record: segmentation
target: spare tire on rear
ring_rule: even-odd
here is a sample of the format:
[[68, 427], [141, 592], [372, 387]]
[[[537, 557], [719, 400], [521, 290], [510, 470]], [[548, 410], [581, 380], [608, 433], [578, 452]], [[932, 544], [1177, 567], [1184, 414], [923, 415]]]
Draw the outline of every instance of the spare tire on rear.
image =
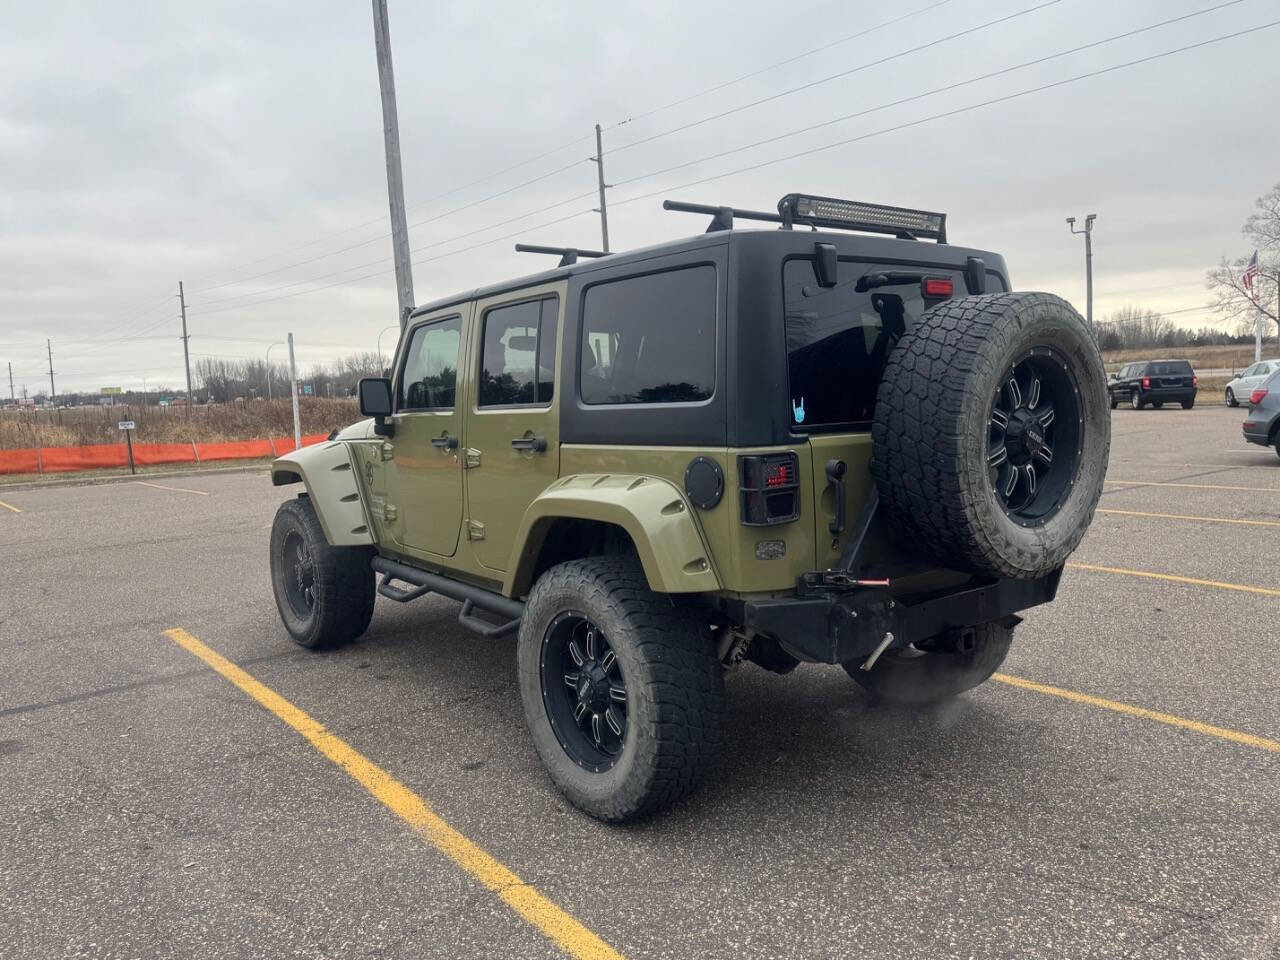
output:
[[950, 568], [1019, 579], [1039, 578], [1062, 566], [1088, 529], [1102, 489], [1110, 447], [1110, 418], [1105, 374], [1099, 350], [1083, 318], [1061, 298], [1043, 293], [1010, 293], [949, 300], [923, 313], [890, 353], [876, 399], [871, 467], [888, 526], [932, 560]]

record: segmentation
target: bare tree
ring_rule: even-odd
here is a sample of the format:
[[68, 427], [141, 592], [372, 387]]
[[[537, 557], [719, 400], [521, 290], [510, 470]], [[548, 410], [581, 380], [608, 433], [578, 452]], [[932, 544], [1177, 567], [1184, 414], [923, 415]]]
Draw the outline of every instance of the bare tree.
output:
[[1230, 259], [1224, 257], [1219, 264], [1208, 272], [1206, 282], [1214, 298], [1212, 309], [1225, 318], [1251, 330], [1259, 312], [1280, 330], [1280, 304], [1276, 301], [1280, 293], [1280, 183], [1256, 201], [1256, 211], [1249, 216], [1242, 228], [1242, 233], [1251, 246], [1258, 250], [1258, 273], [1253, 284], [1253, 295], [1245, 288], [1242, 276], [1252, 254]]

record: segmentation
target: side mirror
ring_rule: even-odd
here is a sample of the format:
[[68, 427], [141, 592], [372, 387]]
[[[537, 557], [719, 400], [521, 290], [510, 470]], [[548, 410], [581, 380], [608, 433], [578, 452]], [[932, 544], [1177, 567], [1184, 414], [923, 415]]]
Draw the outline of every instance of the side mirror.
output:
[[362, 378], [358, 384], [359, 409], [363, 416], [376, 418], [375, 433], [380, 436], [391, 436], [394, 432], [394, 426], [385, 419], [392, 414], [391, 380], [384, 378]]

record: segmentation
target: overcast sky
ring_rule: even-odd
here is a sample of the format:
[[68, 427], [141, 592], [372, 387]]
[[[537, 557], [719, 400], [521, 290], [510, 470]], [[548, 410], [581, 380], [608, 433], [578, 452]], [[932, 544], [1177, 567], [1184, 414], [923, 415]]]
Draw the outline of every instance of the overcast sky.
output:
[[[1276, 0], [1245, 0], [1191, 19], [874, 112], [867, 110], [1216, 5], [1222, 0], [951, 0], [807, 2], [417, 3], [389, 0], [407, 198], [411, 231], [418, 302], [545, 267], [547, 260], [512, 252], [514, 240], [597, 247], [592, 128], [604, 124], [612, 245], [619, 250], [701, 231], [701, 219], [661, 211], [662, 196], [772, 210], [782, 193], [800, 191], [946, 211], [951, 241], [1004, 253], [1016, 288], [1057, 291], [1084, 309], [1083, 247], [1063, 219], [1095, 212], [1095, 315], [1129, 304], [1175, 311], [1204, 305], [1203, 273], [1221, 256], [1246, 254], [1239, 229], [1255, 198], [1280, 180], [1280, 130], [1273, 97], [1280, 84], [1280, 28], [1266, 29], [1136, 66], [874, 136], [868, 134], [1280, 19]], [[380, 330], [396, 321], [378, 91], [369, 2], [46, 2], [0, 8], [0, 377], [11, 359], [17, 388], [48, 389], [45, 337], [52, 338], [58, 390], [183, 383], [175, 287], [185, 280], [193, 356], [257, 357], [292, 329], [303, 366], [374, 346]], [[934, 41], [929, 47], [627, 149], [628, 144]], [[857, 136], [865, 139], [695, 185], [684, 185]], [[635, 178], [782, 134], [777, 141], [625, 184]], [[947, 36], [1020, 11], [1031, 11], [954, 40]], [[914, 11], [925, 11], [861, 37], [841, 39]], [[657, 109], [756, 71], [763, 72], [676, 105]], [[863, 115], [804, 133], [791, 132], [860, 111]], [[483, 199], [571, 164], [570, 168], [492, 199]]]

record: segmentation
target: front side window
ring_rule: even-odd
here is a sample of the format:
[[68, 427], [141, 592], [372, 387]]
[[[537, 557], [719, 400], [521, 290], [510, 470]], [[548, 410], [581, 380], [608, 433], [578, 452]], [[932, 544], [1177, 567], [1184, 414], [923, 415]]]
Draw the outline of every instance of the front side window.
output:
[[[962, 269], [931, 266], [895, 265], [839, 260], [835, 287], [821, 287], [811, 258], [791, 259], [783, 264], [785, 324], [789, 379], [791, 424], [798, 429], [837, 427], [866, 428], [873, 417], [875, 398], [890, 350], [925, 309], [937, 301], [924, 302], [921, 289], [922, 277], [951, 278], [957, 296], [964, 296], [965, 282]], [[987, 293], [1003, 292], [1005, 286], [998, 275], [987, 273]]]
[[493, 308], [485, 313], [478, 401], [479, 406], [545, 405], [552, 401], [554, 389], [555, 345], [559, 298], [551, 297]]
[[677, 403], [705, 401], [714, 394], [717, 308], [717, 278], [714, 266], [702, 265], [600, 283], [589, 288], [584, 295], [580, 373], [581, 397], [586, 404]]
[[401, 384], [400, 408], [410, 410], [453, 408], [456, 398], [456, 379], [461, 339], [461, 317], [454, 317], [421, 326], [414, 330], [408, 347]]

